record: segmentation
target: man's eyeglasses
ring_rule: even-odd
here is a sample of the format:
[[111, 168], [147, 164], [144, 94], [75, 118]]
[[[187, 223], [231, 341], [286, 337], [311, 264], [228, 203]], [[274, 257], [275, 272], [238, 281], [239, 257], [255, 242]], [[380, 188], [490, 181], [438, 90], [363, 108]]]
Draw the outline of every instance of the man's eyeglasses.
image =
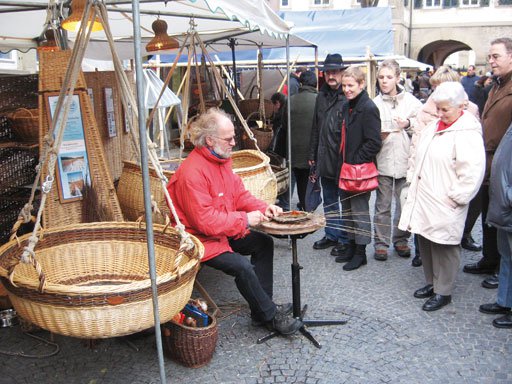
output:
[[233, 136], [228, 138], [224, 138], [216, 136], [212, 136], [218, 139], [222, 140], [228, 143], [234, 142], [236, 138], [237, 137]]
[[495, 54], [490, 54], [487, 56], [487, 60], [488, 62], [492, 60], [497, 61], [502, 57], [505, 55]]

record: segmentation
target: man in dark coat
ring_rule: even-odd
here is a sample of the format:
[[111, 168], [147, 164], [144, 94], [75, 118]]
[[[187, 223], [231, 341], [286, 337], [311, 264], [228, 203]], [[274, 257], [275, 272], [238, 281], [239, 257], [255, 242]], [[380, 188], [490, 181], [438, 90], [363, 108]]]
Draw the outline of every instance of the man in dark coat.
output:
[[496, 274], [483, 281], [482, 285], [487, 288], [498, 288], [498, 279], [496, 272], [500, 263], [500, 255], [497, 245], [497, 233], [496, 228], [487, 225], [486, 220], [489, 203], [489, 184], [490, 170], [494, 154], [500, 142], [512, 120], [512, 38], [498, 38], [491, 42], [488, 60], [495, 78], [495, 83], [490, 92], [481, 117], [486, 155], [486, 172], [482, 186], [480, 190], [482, 200], [483, 256], [478, 262], [464, 265], [463, 272], [477, 274]]
[[512, 206], [510, 196], [512, 196], [512, 170], [510, 166], [512, 163], [512, 124], [511, 124], [501, 141], [495, 153], [492, 163], [489, 189], [490, 193], [489, 206], [487, 216], [487, 223], [497, 229], [497, 234], [498, 248], [501, 255], [499, 278], [499, 286], [496, 300], [494, 303], [484, 304], [480, 306], [480, 311], [489, 314], [499, 314], [504, 315], [493, 320], [492, 324], [496, 327], [501, 328], [512, 328], [512, 314], [511, 310], [512, 304]]
[[331, 252], [332, 256], [341, 256], [345, 249], [345, 245], [348, 241], [346, 232], [342, 230], [343, 224], [340, 213], [340, 207], [338, 183], [337, 176], [339, 171], [337, 166], [340, 150], [342, 115], [342, 106], [346, 101], [341, 86], [342, 71], [348, 68], [344, 65], [341, 54], [328, 54], [324, 62], [323, 71], [325, 82], [319, 91], [316, 101], [310, 140], [309, 163], [317, 166], [317, 173], [321, 181], [323, 198], [324, 212], [327, 219], [324, 237], [313, 244], [313, 249], [324, 249], [334, 246]]
[[[311, 128], [315, 110], [314, 110], [317, 94], [317, 79], [314, 71], [306, 71], [300, 74], [300, 81], [301, 85], [298, 93], [292, 96], [290, 101], [291, 137], [291, 160], [292, 180], [295, 179], [301, 209], [306, 209], [305, 199], [310, 167], [308, 162], [309, 158], [309, 151]], [[287, 127], [287, 115], [285, 112], [282, 126]]]

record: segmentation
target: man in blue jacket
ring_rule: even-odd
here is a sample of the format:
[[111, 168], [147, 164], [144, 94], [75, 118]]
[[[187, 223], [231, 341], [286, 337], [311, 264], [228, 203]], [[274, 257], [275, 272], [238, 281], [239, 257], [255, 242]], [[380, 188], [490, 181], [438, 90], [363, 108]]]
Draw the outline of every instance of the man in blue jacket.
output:
[[480, 311], [489, 314], [502, 314], [503, 316], [494, 319], [492, 324], [496, 327], [501, 328], [512, 328], [512, 315], [511, 311], [512, 303], [512, 166], [512, 124], [510, 124], [496, 151], [492, 162], [490, 182], [489, 188], [490, 192], [489, 206], [487, 214], [487, 223], [497, 229], [498, 250], [501, 256], [500, 262], [499, 283], [496, 303], [484, 304], [480, 306]]

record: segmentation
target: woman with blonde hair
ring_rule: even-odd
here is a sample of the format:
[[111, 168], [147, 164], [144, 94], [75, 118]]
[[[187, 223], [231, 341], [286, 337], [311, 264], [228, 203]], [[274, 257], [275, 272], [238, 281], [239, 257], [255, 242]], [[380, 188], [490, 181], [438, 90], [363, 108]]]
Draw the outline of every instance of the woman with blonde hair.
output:
[[[408, 245], [410, 233], [397, 228], [401, 212], [400, 195], [406, 180], [407, 168], [413, 130], [416, 123], [416, 115], [422, 104], [418, 99], [401, 87], [399, 83], [401, 70], [399, 64], [394, 60], [385, 60], [380, 64], [377, 74], [378, 85], [381, 92], [373, 101], [380, 110], [382, 147], [377, 156], [377, 165], [379, 173], [379, 184], [376, 194], [374, 221], [374, 240], [375, 248], [374, 259], [384, 262], [388, 256], [388, 248], [393, 245], [398, 255], [402, 257], [410, 257], [411, 251]], [[393, 221], [391, 212], [393, 197], [395, 197], [395, 209]]]
[[[360, 164], [373, 162], [382, 145], [380, 134], [381, 130], [381, 124], [379, 110], [369, 96], [365, 89], [365, 74], [357, 67], [351, 66], [343, 72], [341, 79], [341, 85], [347, 101], [343, 106], [342, 111], [343, 120], [342, 125], [342, 142], [338, 164], [338, 174], [344, 161], [350, 164]], [[369, 201], [371, 192], [353, 193], [339, 189], [342, 206], [342, 215], [345, 221], [349, 243], [344, 254], [337, 257], [335, 262], [346, 262], [342, 269], [349, 271], [356, 269], [367, 263], [366, 252], [366, 245], [371, 242], [371, 221], [369, 213]]]

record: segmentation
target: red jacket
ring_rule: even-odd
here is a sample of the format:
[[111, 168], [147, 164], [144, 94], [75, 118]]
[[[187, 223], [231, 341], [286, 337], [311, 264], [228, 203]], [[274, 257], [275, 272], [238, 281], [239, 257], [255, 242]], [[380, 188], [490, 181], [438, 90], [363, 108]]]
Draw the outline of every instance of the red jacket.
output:
[[198, 237], [205, 246], [205, 255], [201, 261], [205, 261], [225, 252], [232, 251], [227, 238], [239, 238], [245, 236], [248, 232], [247, 212], [258, 210], [265, 212], [267, 204], [253, 196], [250, 192], [246, 190], [240, 177], [232, 172], [232, 159], [221, 159], [213, 155], [206, 147], [194, 149], [172, 177], [167, 188], [180, 220], [188, 232]]

